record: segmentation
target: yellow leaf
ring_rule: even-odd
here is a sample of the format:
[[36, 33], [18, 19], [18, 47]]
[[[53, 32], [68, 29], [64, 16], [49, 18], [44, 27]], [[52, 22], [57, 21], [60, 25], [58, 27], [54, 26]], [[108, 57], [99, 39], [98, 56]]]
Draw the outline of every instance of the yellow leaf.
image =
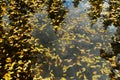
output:
[[0, 37], [0, 43], [4, 42], [3, 41], [2, 37], [1, 39]]
[[7, 80], [11, 80], [12, 79], [11, 74], [7, 73], [4, 75], [4, 79]]
[[84, 75], [84, 80], [88, 80], [85, 74]]
[[91, 66], [91, 68], [96, 68], [96, 66]]
[[18, 64], [23, 64], [22, 60], [20, 60], [19, 59]]
[[63, 76], [60, 80], [66, 80]]
[[92, 80], [100, 80], [98, 79], [102, 76], [98, 75], [93, 75], [92, 78]]
[[85, 72], [86, 70], [86, 68], [82, 68], [82, 72]]
[[7, 58], [6, 61], [7, 62], [11, 62], [11, 58]]
[[63, 72], [66, 72], [68, 68], [67, 66], [63, 66]]

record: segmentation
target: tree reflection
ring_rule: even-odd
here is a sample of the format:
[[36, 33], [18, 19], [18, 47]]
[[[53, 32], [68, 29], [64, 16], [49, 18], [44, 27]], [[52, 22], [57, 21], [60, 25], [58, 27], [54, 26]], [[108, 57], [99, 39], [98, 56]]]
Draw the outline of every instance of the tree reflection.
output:
[[[84, 33], [84, 29], [89, 29], [85, 31], [90, 33], [87, 34], [93, 35], [93, 39], [96, 32], [93, 30], [88, 30], [92, 28], [88, 28], [90, 27], [83, 28], [83, 33], [86, 35], [81, 35], [82, 33], [77, 33], [72, 32], [72, 28], [70, 33], [66, 31], [65, 35], [64, 33], [62, 37], [62, 38], [57, 41], [52, 43], [52, 41], [56, 40], [58, 38], [55, 36], [55, 40], [53, 34], [55, 35], [64, 22], [64, 20], [68, 11], [67, 8], [65, 8], [63, 4], [66, 0], [40, 0], [40, 5], [35, 6], [37, 2], [31, 1], [15, 0], [11, 0], [9, 4], [9, 9], [6, 9], [6, 3], [2, 2], [0, 2], [0, 35], [0, 45], [1, 49], [0, 52], [3, 54], [0, 54], [0, 77], [2, 80], [3, 76], [9, 75], [13, 76], [12, 79], [16, 79], [17, 77], [21, 79], [28, 80], [33, 78], [33, 75], [31, 75], [31, 69], [32, 59], [34, 64], [36, 62], [36, 58], [34, 58], [35, 54], [36, 53], [40, 53], [38, 58], [38, 63], [35, 65], [36, 69], [35, 78], [42, 76], [43, 78], [48, 77], [53, 77], [49, 79], [53, 79], [52, 80], [58, 77], [65, 77], [67, 80], [67, 77], [72, 77], [78, 79], [82, 78], [86, 79], [85, 75], [82, 74], [88, 74], [87, 72], [91, 72], [89, 66], [90, 68], [93, 64], [95, 68], [96, 71], [96, 67], [97, 61], [94, 59], [96, 58], [90, 59], [86, 56], [93, 56], [90, 54], [84, 55], [85, 53], [89, 53], [91, 48], [87, 50], [86, 49], [92, 41], [91, 40], [88, 35]], [[113, 50], [109, 53], [103, 49], [100, 49], [100, 56], [107, 60], [111, 63], [111, 73], [110, 75], [111, 79], [115, 80], [120, 79], [120, 26], [120, 19], [119, 21], [120, 16], [119, 11], [120, 13], [120, 4], [119, 0], [113, 1], [115, 0], [110, 0], [109, 2], [109, 6], [108, 10], [109, 14], [103, 16], [104, 21], [103, 24], [105, 28], [106, 29], [107, 29], [109, 25], [113, 24], [117, 29], [117, 30], [114, 37], [112, 38], [113, 42], [111, 42], [111, 46]], [[35, 13], [36, 7], [37, 7], [39, 6], [40, 10], [43, 10], [44, 6], [48, 10], [44, 9], [47, 14], [47, 16], [51, 19], [51, 23], [54, 28], [55, 32], [55, 34], [53, 30], [49, 30], [51, 29], [49, 25], [45, 28], [47, 28], [48, 32], [46, 32], [44, 29], [40, 32], [44, 32], [40, 34], [39, 35], [40, 40], [41, 42], [38, 48], [38, 44], [33, 45], [30, 41], [37, 41], [29, 34], [32, 30], [32, 25], [34, 28], [34, 25], [29, 24], [30, 17]], [[89, 2], [91, 6], [91, 8], [89, 12], [89, 16], [91, 20], [91, 24], [92, 24], [96, 23], [97, 19], [101, 17], [101, 13], [103, 9], [103, 4], [105, 0], [90, 0]], [[5, 11], [8, 10], [6, 14], [7, 14], [10, 21], [9, 24], [10, 29], [9, 31], [5, 33], [3, 22], [4, 11]], [[65, 53], [66, 59], [63, 57], [57, 53], [57, 49], [55, 46], [57, 45], [60, 44], [60, 46], [58, 46], [60, 52], [58, 53]], [[81, 0], [73, 0], [73, 4], [75, 8], [77, 8]], [[89, 76], [87, 75], [87, 77], [91, 78], [92, 80], [92, 75], [98, 73], [96, 72], [92, 72], [94, 73]], [[89, 63], [90, 61], [90, 63], [87, 68], [83, 68]], [[79, 27], [81, 27], [81, 25], [77, 26], [78, 32], [79, 31]], [[79, 42], [83, 39], [83, 44]], [[44, 24], [48, 24], [43, 22], [43, 26]], [[70, 28], [72, 27], [68, 26], [66, 27]], [[15, 73], [9, 73], [9, 71]], [[75, 15], [75, 17], [76, 21], [77, 19]], [[39, 30], [38, 31], [37, 35], [40, 31]], [[51, 48], [52, 45], [54, 49]], [[44, 33], [47, 33], [47, 34], [44, 35]], [[83, 61], [84, 62], [79, 62], [79, 61]], [[76, 22], [75, 24], [77, 24], [77, 20]]]
[[120, 20], [119, 21], [120, 15], [119, 13], [120, 9], [119, 10], [120, 5], [119, 0], [115, 0], [114, 2], [114, 0], [110, 0], [109, 3], [109, 8], [107, 9], [109, 13], [105, 16], [104, 17], [105, 19], [103, 23], [106, 30], [108, 26], [112, 24], [116, 27], [118, 27], [120, 24], [119, 22]]
[[91, 18], [91, 23], [94, 24], [100, 16], [101, 13], [103, 8], [103, 4], [104, 0], [99, 0], [93, 1], [95, 0], [90, 0], [89, 2], [91, 6], [91, 8], [89, 12], [90, 20]]
[[79, 2], [82, 0], [73, 0], [74, 7], [76, 7], [77, 8], [79, 4]]
[[[0, 25], [0, 27], [2, 27], [2, 35], [0, 38], [1, 39], [3, 39], [0, 42], [0, 79], [11, 80], [11, 79], [14, 80], [18, 79], [18, 78], [22, 80], [29, 80], [33, 78], [32, 73], [30, 69], [32, 64], [36, 59], [34, 56], [37, 51], [35, 51], [35, 46], [36, 45], [31, 44], [31, 38], [34, 39], [30, 34], [31, 30], [32, 31], [31, 27], [32, 28], [30, 24], [28, 24], [29, 20], [31, 16], [31, 14], [33, 15], [35, 11], [35, 6], [32, 1], [26, 2], [19, 0], [9, 1], [9, 6], [7, 6], [7, 2], [4, 2], [3, 0], [1, 1], [0, 2], [0, 12], [1, 17], [0, 21], [2, 21], [1, 24], [4, 26]], [[3, 32], [3, 26], [7, 27], [4, 25], [2, 23], [5, 20], [2, 20], [4, 14], [6, 14], [8, 17], [10, 22], [9, 23], [9, 30], [7, 31], [4, 30]], [[4, 32], [3, 34], [4, 31], [5, 31], [5, 34]], [[34, 51], [32, 51], [33, 49]], [[34, 61], [33, 59], [34, 58]]]
[[[119, 68], [120, 64], [120, 48], [119, 50], [120, 44], [120, 21], [119, 17], [120, 19], [120, 13], [119, 15], [120, 9], [120, 4], [119, 0], [110, 0], [109, 2], [108, 0], [109, 6], [107, 9], [107, 12], [109, 12], [105, 15], [103, 15], [103, 26], [106, 31], [108, 27], [109, 26], [113, 24], [116, 28], [117, 26], [117, 30], [114, 37], [112, 37], [113, 43], [112, 41], [111, 46], [113, 50], [110, 52], [106, 52], [105, 50], [101, 49], [100, 52], [100, 56], [104, 58], [109, 61], [110, 61], [111, 67], [111, 73], [110, 75], [111, 79], [118, 80], [120, 79], [120, 76], [117, 74], [120, 74], [120, 66]], [[97, 23], [96, 22], [99, 17], [101, 17], [101, 13], [103, 8], [103, 4], [104, 0], [100, 0], [94, 1], [95, 0], [91, 0], [89, 1], [91, 6], [91, 11], [90, 9], [89, 15], [92, 21], [91, 20], [91, 24]]]
[[120, 64], [120, 48], [119, 50], [120, 44], [120, 18], [119, 20], [120, 16], [120, 13], [119, 15], [120, 9], [120, 4], [119, 0], [115, 0], [114, 2], [114, 0], [110, 0], [109, 3], [108, 13], [109, 12], [105, 17], [104, 15], [104, 20], [103, 25], [104, 23], [104, 28], [107, 29], [109, 25], [113, 24], [116, 28], [117, 26], [117, 30], [114, 37], [112, 37], [113, 43], [112, 41], [111, 46], [113, 50], [113, 51], [109, 53], [106, 52], [101, 50], [100, 52], [102, 57], [108, 60], [109, 62], [110, 60], [111, 66], [111, 72], [110, 76], [112, 80], [119, 80], [120, 78], [119, 74], [120, 76], [120, 66], [119, 68]]
[[58, 0], [58, 1], [53, 0], [49, 0], [48, 5], [48, 11], [47, 9], [48, 13], [48, 16], [51, 20], [51, 24], [54, 26], [59, 26], [57, 27], [55, 27], [55, 32], [57, 32], [59, 27], [61, 26], [61, 23], [62, 25], [64, 18], [65, 20], [65, 16], [67, 12], [67, 10], [63, 5], [63, 4], [65, 1]]

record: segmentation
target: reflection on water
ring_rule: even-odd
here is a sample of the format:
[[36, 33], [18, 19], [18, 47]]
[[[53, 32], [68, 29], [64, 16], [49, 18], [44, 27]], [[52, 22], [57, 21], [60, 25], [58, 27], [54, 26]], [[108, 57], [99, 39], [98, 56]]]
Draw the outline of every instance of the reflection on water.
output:
[[[113, 1], [115, 0], [95, 0], [97, 1], [91, 0], [47, 0], [43, 0], [39, 2], [41, 3], [40, 8], [38, 13], [34, 13], [36, 14], [31, 22], [32, 23], [36, 26], [37, 26], [32, 33], [34, 37], [40, 39], [38, 40], [41, 48], [45, 47], [45, 49], [48, 53], [47, 54], [44, 50], [42, 54], [38, 54], [37, 57], [37, 63], [34, 67], [37, 69], [34, 77], [39, 78], [38, 80], [39, 80], [41, 76], [44, 78], [53, 77], [50, 79], [57, 80], [109, 80], [119, 80], [120, 76], [120, 54], [119, 56], [120, 51], [119, 47], [120, 47], [120, 22], [119, 18], [120, 4], [119, 0]], [[52, 60], [50, 57], [48, 58], [41, 57], [41, 55], [43, 55], [46, 54], [47, 56], [52, 56]], [[23, 22], [20, 22], [19, 20], [15, 23], [13, 20], [13, 24], [20, 23], [20, 27], [21, 26]], [[13, 19], [10, 15], [9, 19]], [[27, 20], [25, 23], [27, 26]], [[20, 17], [20, 18], [25, 19], [25, 18]]]
[[[102, 49], [104, 53], [109, 53], [113, 50], [111, 46], [110, 46], [112, 43], [112, 37], [116, 35], [113, 35], [116, 33], [117, 29], [114, 25], [105, 26], [104, 20], [106, 20], [106, 15], [108, 6], [107, 2], [104, 2], [104, 0], [98, 1], [98, 0], [94, 2], [93, 0], [88, 1], [74, 0], [75, 1], [68, 0], [64, 1], [64, 3], [57, 1], [59, 2], [54, 2], [51, 0], [51, 2], [49, 2], [48, 11], [48, 15], [52, 22], [52, 25], [50, 25], [50, 24], [45, 27], [47, 28], [43, 30], [42, 33], [39, 34], [36, 32], [42, 40], [41, 40], [44, 45], [48, 45], [45, 47], [50, 47], [52, 51], [55, 47], [55, 53], [60, 55], [59, 56], [63, 59], [62, 60], [61, 66], [58, 66], [56, 67], [52, 65], [50, 68], [52, 70], [55, 77], [55, 79], [60, 79], [60, 77], [64, 77], [68, 80], [69, 79], [74, 80], [72, 79], [78, 80], [82, 80], [86, 77], [91, 80], [95, 76], [97, 76], [96, 79], [100, 79], [102, 80], [109, 79], [108, 74], [110, 73], [109, 70], [110, 69], [109, 65], [106, 61], [99, 57], [100, 56], [99, 51]], [[62, 28], [58, 31], [59, 36], [55, 36], [55, 34], [54, 35], [52, 29], [48, 28], [53, 26], [58, 26]], [[53, 7], [56, 7], [54, 12], [51, 12], [52, 8], [51, 9], [52, 5], [53, 5]], [[68, 9], [68, 11], [67, 16], [64, 17], [66, 9]], [[49, 34], [48, 36], [42, 38], [40, 35], [46, 35]], [[67, 71], [62, 70], [67, 67]], [[85, 71], [81, 72], [82, 69], [85, 69]], [[85, 75], [82, 75], [80, 76], [80, 72]], [[103, 70], [106, 69], [105, 73], [104, 74]], [[104, 29], [104, 25], [107, 29], [107, 30]], [[59, 34], [59, 32], [60, 31], [63, 33]], [[43, 76], [48, 74], [44, 73]], [[45, 72], [47, 68], [44, 68]], [[79, 75], [75, 75], [78, 73]], [[99, 59], [97, 59], [98, 56]], [[57, 4], [55, 5], [52, 4]], [[43, 14], [38, 14], [41, 15]]]

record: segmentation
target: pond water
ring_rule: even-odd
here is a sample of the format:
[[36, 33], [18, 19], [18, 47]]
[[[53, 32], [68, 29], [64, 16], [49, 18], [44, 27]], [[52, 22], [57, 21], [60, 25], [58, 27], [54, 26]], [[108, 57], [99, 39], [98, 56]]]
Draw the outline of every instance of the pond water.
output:
[[[35, 32], [33, 33], [35, 37], [40, 38], [40, 43], [42, 43], [45, 47], [49, 47], [55, 54], [59, 55], [62, 60], [60, 65], [56, 67], [53, 65], [45, 66], [47, 67], [43, 68], [46, 72], [42, 74], [44, 77], [48, 77], [49, 75], [49, 73], [52, 69], [55, 79], [56, 80], [61, 79], [61, 77], [65, 78], [68, 80], [110, 80], [109, 76], [110, 72], [110, 63], [108, 63], [105, 59], [100, 57], [100, 50], [103, 49], [107, 52], [107, 53], [112, 52], [113, 48], [111, 47], [111, 43], [113, 42], [112, 38], [117, 34], [117, 27], [112, 24], [108, 25], [106, 30], [105, 27], [106, 27], [104, 23], [106, 15], [110, 12], [106, 9], [109, 7], [108, 0], [101, 2], [100, 6], [95, 4], [92, 0], [89, 1], [85, 0], [78, 0], [78, 3], [74, 2], [73, 4], [72, 0], [66, 0], [63, 4], [64, 8], [68, 11], [64, 19], [63, 18], [63, 22], [60, 27], [62, 28], [57, 32], [57, 34], [54, 32], [53, 27], [59, 25], [54, 25], [54, 22], [51, 26], [52, 19], [51, 17], [45, 21], [42, 20], [50, 13], [37, 14], [37, 17], [40, 25], [46, 24], [46, 27], [42, 30], [44, 31], [35, 30]], [[60, 12], [59, 12], [60, 17], [63, 17]], [[97, 7], [101, 7], [102, 4], [102, 9]], [[54, 17], [54, 13], [50, 15], [53, 15]], [[74, 5], [78, 4], [77, 6]], [[77, 0], [73, 0], [76, 1], [77, 1]], [[39, 63], [39, 58], [38, 61]]]
[[120, 22], [120, 0], [29, 0], [24, 1], [22, 0], [1, 0], [0, 3], [0, 27], [0, 34], [2, 34], [0, 40], [0, 80], [9, 80], [13, 79], [28, 80], [33, 78], [33, 80], [120, 80]]

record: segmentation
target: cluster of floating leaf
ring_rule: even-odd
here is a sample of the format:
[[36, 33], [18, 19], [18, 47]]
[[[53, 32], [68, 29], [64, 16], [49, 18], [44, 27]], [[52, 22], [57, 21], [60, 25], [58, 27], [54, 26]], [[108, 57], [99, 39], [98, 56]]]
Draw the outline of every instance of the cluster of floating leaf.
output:
[[[84, 27], [85, 28], [80, 27], [76, 29], [81, 30], [85, 32], [84, 34], [79, 34], [75, 28], [74, 24], [67, 27], [62, 27], [61, 25], [64, 24], [64, 26], [66, 26], [67, 25], [63, 23], [67, 12], [67, 9], [61, 4], [65, 1], [59, 0], [60, 1], [48, 0], [50, 1], [44, 0], [25, 0], [27, 1], [21, 0], [12, 0], [7, 2], [3, 0], [1, 1], [0, 2], [0, 35], [0, 48], [0, 79], [11, 80], [11, 79], [26, 80], [57, 80], [55, 79], [62, 80], [74, 80], [72, 79], [81, 80], [79, 79], [85, 80], [89, 80], [87, 79], [93, 80], [102, 79], [103, 75], [110, 75], [112, 80], [119, 79], [120, 75], [119, 74], [120, 72], [119, 67], [120, 63], [119, 62], [120, 58], [119, 53], [120, 52], [118, 48], [120, 43], [119, 42], [119, 37], [118, 37], [115, 42], [107, 44], [107, 48], [103, 45], [105, 45], [105, 43], [98, 42], [93, 44], [92, 39], [96, 37], [98, 32], [99, 33], [104, 34], [105, 30], [98, 28], [98, 30], [92, 29], [94, 28], [88, 27], [91, 25], [88, 25]], [[41, 33], [43, 31], [47, 28], [48, 16], [50, 19], [51, 17], [51, 23], [54, 27], [51, 28], [60, 35], [55, 37], [58, 39], [49, 43], [52, 45], [56, 45], [54, 42], [57, 42], [57, 45], [59, 44], [58, 48], [55, 47], [51, 49], [48, 45], [48, 47], [44, 47], [45, 45], [41, 43], [42, 44], [38, 44], [38, 41], [42, 39], [35, 39], [31, 34], [32, 30], [33, 32], [35, 27], [40, 25], [36, 22], [39, 20], [35, 19], [32, 20], [34, 20], [31, 24], [31, 18], [36, 12], [49, 15], [46, 17], [42, 21], [46, 23], [39, 26], [41, 27], [38, 29]], [[102, 6], [97, 4], [102, 4], [103, 0], [101, 1], [96, 1], [90, 0], [92, 7], [95, 10], [89, 15], [93, 18], [91, 19], [96, 19], [101, 16], [100, 15], [102, 7]], [[94, 49], [94, 50], [98, 50], [101, 49], [100, 52], [100, 57], [98, 54], [95, 58], [95, 56], [89, 48], [85, 48], [78, 45], [77, 44], [79, 43], [83, 43], [87, 46], [95, 44]], [[6, 31], [6, 26], [4, 25], [4, 21], [3, 19], [6, 15], [9, 19], [8, 28], [10, 28]], [[109, 42], [112, 38], [106, 34], [99, 37], [103, 40], [107, 38]], [[100, 58], [102, 57], [109, 61], [110, 64], [112, 68], [111, 69], [108, 67], [108, 63], [107, 63]], [[105, 50], [109, 50], [108, 48], [111, 48], [112, 47], [114, 52], [107, 53]], [[78, 5], [80, 0], [74, 0], [73, 3], [77, 2], [78, 3], [73, 5], [77, 6]], [[71, 21], [77, 23], [75, 18]], [[114, 24], [119, 21], [114, 20], [113, 22]], [[112, 12], [110, 17], [115, 15]], [[119, 32], [115, 35], [119, 35]], [[58, 49], [59, 53], [56, 53]], [[49, 34], [46, 33], [50, 38]], [[115, 16], [115, 20], [116, 18], [118, 16]], [[78, 19], [78, 23], [79, 21], [81, 19]], [[76, 32], [72, 32], [70, 31], [75, 31]], [[35, 23], [37, 23], [37, 24], [36, 26]], [[110, 9], [113, 10], [115, 9]], [[40, 35], [43, 36], [45, 35]]]
[[[30, 1], [16, 0], [11, 0], [7, 2], [8, 1], [1, 0], [0, 3], [0, 79], [11, 80], [15, 79], [20, 80], [29, 80], [33, 79], [32, 71], [32, 67], [31, 65], [35, 64], [36, 60], [36, 53], [38, 53], [38, 51], [33, 43], [36, 43], [37, 40], [32, 37], [30, 32], [31, 32], [33, 27], [31, 26], [33, 25], [29, 24], [30, 17], [34, 14], [35, 10], [36, 10], [35, 1], [31, 0]], [[7, 28], [4, 24], [4, 19], [3, 21], [4, 16], [7, 16], [9, 19], [9, 23]], [[8, 30], [5, 29], [9, 28], [8, 29]], [[42, 49], [44, 49], [43, 47]]]
[[[73, 42], [81, 43], [83, 42], [88, 45], [93, 44], [95, 44], [91, 42], [91, 38], [87, 34], [90, 34], [91, 36], [92, 37], [96, 37], [94, 36], [98, 34], [96, 33], [101, 33], [101, 34], [105, 32], [104, 30], [99, 28], [97, 31], [88, 26], [84, 26], [84, 28], [80, 27], [81, 28], [76, 28], [78, 29], [86, 32], [86, 34], [79, 34], [80, 33], [69, 32], [72, 31], [75, 29], [74, 23], [73, 25], [69, 26], [65, 28], [65, 27], [61, 27], [62, 29], [60, 30], [64, 32], [63, 33], [57, 40], [51, 41], [52, 45], [55, 45], [55, 42], [59, 42], [56, 44], [60, 46], [59, 51], [61, 52], [57, 53], [53, 53], [56, 52], [57, 52], [57, 48], [55, 47], [52, 49], [50, 49], [51, 53], [54, 54], [61, 54], [56, 59], [60, 60], [58, 62], [54, 61], [51, 63], [47, 64], [48, 65], [38, 64], [37, 65], [38, 67], [36, 69], [39, 73], [36, 75], [34, 79], [40, 79], [44, 78], [45, 80], [58, 79], [62, 80], [75, 79], [85, 79], [83, 80], [91, 79], [95, 80], [98, 79], [102, 79], [100, 78], [104, 76], [103, 75], [107, 75], [110, 73], [110, 70], [108, 66], [106, 65], [108, 65], [104, 60], [103, 62], [99, 56], [95, 57], [94, 56], [90, 49], [86, 49], [86, 48], [75, 45]], [[44, 24], [42, 24], [40, 28], [40, 32], [44, 32], [47, 28], [47, 25], [48, 19], [43, 19], [45, 20], [41, 20], [46, 23]], [[98, 42], [99, 43], [95, 43], [96, 46], [94, 48], [95, 50], [98, 49], [102, 48], [104, 46], [103, 44]], [[44, 38], [44, 40], [49, 39], [49, 37], [51, 37], [49, 33], [46, 32], [47, 37]], [[89, 76], [88, 77], [88, 73], [91, 69], [91, 72], [89, 73], [94, 73]], [[38, 71], [41, 69], [39, 69], [40, 67], [43, 68], [43, 71]], [[72, 50], [71, 52], [67, 52], [68, 50]], [[102, 62], [103, 64], [101, 65], [98, 63]], [[72, 20], [72, 22], [77, 20], [75, 19]], [[101, 37], [104, 41], [103, 35]], [[100, 71], [97, 71], [98, 67]], [[79, 21], [75, 23], [80, 23]], [[43, 10], [44, 14], [46, 13]], [[42, 65], [44, 66], [44, 68], [41, 66]], [[53, 64], [55, 62], [54, 66]], [[66, 24], [64, 25], [66, 26]], [[49, 27], [51, 27], [50, 25]], [[106, 37], [108, 37], [107, 35]], [[100, 74], [104, 74], [102, 75]], [[77, 51], [74, 51], [75, 50]], [[73, 70], [74, 69], [76, 70]]]
[[117, 26], [117, 32], [116, 30], [115, 36], [114, 36], [111, 38], [112, 40], [111, 44], [110, 44], [113, 50], [110, 52], [106, 52], [105, 50], [101, 50], [101, 57], [102, 57], [109, 61], [111, 66], [111, 71], [112, 73], [110, 75], [111, 79], [115, 80], [119, 80], [120, 78], [120, 70], [119, 65], [120, 67], [119, 62], [120, 55], [119, 57], [120, 52], [119, 48], [120, 46], [120, 42], [119, 44], [120, 39], [119, 34], [120, 36], [120, 30], [119, 32], [120, 27], [118, 26], [120, 26], [119, 22], [119, 18], [120, 14], [119, 15], [120, 7], [120, 2], [117, 0], [112, 0], [109, 2], [109, 6], [107, 10], [108, 14], [104, 15], [104, 19], [105, 18], [103, 23], [106, 30], [108, 27], [108, 26], [113, 24], [116, 28]]

